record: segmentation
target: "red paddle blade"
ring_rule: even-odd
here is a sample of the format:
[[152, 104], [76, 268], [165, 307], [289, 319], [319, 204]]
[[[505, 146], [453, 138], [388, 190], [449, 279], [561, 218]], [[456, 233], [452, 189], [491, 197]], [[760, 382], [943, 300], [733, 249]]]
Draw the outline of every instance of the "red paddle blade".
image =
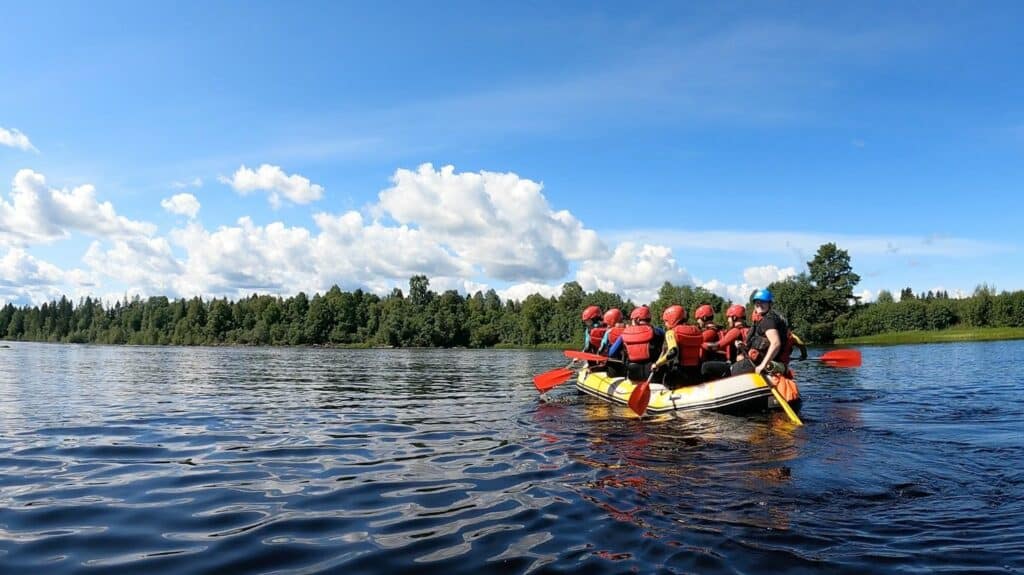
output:
[[536, 387], [540, 392], [544, 392], [568, 380], [575, 374], [574, 370], [567, 368], [559, 368], [554, 370], [540, 374], [534, 377], [533, 381]]
[[629, 408], [642, 417], [648, 406], [650, 399], [650, 395], [649, 380], [645, 380], [636, 387], [631, 394], [628, 403]]
[[599, 362], [608, 361], [608, 357], [596, 354], [572, 350], [565, 350], [563, 353], [567, 358], [579, 360], [586, 360]]
[[833, 366], [844, 367], [858, 367], [862, 365], [862, 357], [860, 352], [856, 350], [840, 349], [827, 352], [820, 357], [819, 360]]

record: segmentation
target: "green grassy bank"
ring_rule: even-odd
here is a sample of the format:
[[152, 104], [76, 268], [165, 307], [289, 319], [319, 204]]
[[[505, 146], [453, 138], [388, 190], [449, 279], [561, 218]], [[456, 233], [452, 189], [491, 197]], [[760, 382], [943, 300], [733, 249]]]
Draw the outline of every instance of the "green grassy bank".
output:
[[957, 327], [952, 329], [885, 333], [859, 337], [837, 339], [835, 343], [839, 345], [862, 344], [902, 344], [968, 341], [986, 341], [1020, 339], [1024, 339], [1024, 328], [1001, 327], [997, 328], [977, 328]]

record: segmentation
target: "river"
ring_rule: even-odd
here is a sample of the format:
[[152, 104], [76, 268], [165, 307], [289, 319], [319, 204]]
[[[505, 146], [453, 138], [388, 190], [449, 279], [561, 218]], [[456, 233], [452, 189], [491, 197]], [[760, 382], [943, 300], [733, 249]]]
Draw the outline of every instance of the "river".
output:
[[0, 571], [7, 573], [481, 573], [560, 572], [833, 573], [1024, 572], [1024, 341], [864, 347], [864, 366], [843, 370], [809, 361], [795, 364], [802, 394], [804, 427], [796, 428], [780, 413], [741, 417], [700, 412], [640, 421], [565, 384], [539, 398], [531, 375], [565, 364], [558, 352], [490, 350], [374, 350], [124, 347], [14, 343], [0, 350]]

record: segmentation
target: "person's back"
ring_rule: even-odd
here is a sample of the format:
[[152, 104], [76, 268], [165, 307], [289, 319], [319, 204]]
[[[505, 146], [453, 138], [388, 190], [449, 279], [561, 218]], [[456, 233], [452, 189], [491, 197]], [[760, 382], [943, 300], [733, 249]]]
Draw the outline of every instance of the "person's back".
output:
[[[609, 355], [611, 347], [621, 336], [626, 326], [623, 322], [623, 317], [621, 311], [617, 308], [612, 308], [605, 312], [603, 319], [607, 328], [604, 333], [596, 353], [603, 355]], [[606, 371], [610, 377], [623, 377], [626, 375], [624, 363], [622, 357], [623, 354], [619, 353], [616, 357], [610, 357], [606, 365]]]
[[662, 347], [664, 342], [664, 332], [650, 325], [650, 309], [642, 305], [631, 313], [632, 324], [624, 329], [620, 338], [613, 345], [610, 353], [610, 357], [621, 350], [625, 364], [627, 376], [632, 380], [646, 380], [650, 374], [650, 369]]
[[602, 321], [602, 313], [601, 308], [595, 305], [586, 307], [581, 316], [585, 327], [583, 351], [589, 353], [597, 353], [603, 335], [607, 328]]
[[722, 355], [725, 359], [706, 361], [702, 364], [702, 378], [706, 381], [722, 378], [730, 375], [732, 365], [740, 359], [740, 346], [746, 342], [748, 328], [745, 323], [746, 308], [742, 305], [734, 304], [727, 309], [726, 318], [730, 327], [719, 338], [716, 342], [704, 345], [710, 347], [716, 352]]
[[662, 317], [665, 327], [665, 344], [660, 356], [654, 367], [656, 371], [664, 372], [663, 382], [670, 388], [700, 383], [700, 367], [703, 339], [700, 331], [696, 326], [685, 324], [686, 312], [679, 304], [667, 307]]
[[724, 354], [719, 353], [713, 344], [717, 343], [721, 336], [720, 328], [713, 322], [714, 310], [710, 304], [704, 304], [695, 309], [694, 316], [702, 337], [702, 361], [721, 361], [725, 359]]

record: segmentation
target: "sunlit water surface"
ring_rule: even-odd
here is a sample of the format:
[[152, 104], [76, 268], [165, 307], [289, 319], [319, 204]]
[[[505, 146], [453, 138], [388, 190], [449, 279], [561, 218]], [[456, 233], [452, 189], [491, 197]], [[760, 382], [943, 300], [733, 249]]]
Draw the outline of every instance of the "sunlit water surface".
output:
[[796, 366], [804, 400], [802, 428], [795, 428], [780, 414], [741, 417], [704, 413], [637, 421], [622, 409], [579, 394], [568, 382], [539, 399], [531, 375], [565, 364], [557, 352], [445, 350], [365, 350], [113, 347], [13, 343], [0, 351], [0, 571], [16, 573], [347, 573], [656, 572], [915, 572], [1022, 572], [1024, 568], [1024, 427], [1022, 341], [865, 348], [862, 369], [837, 369], [807, 361]]

